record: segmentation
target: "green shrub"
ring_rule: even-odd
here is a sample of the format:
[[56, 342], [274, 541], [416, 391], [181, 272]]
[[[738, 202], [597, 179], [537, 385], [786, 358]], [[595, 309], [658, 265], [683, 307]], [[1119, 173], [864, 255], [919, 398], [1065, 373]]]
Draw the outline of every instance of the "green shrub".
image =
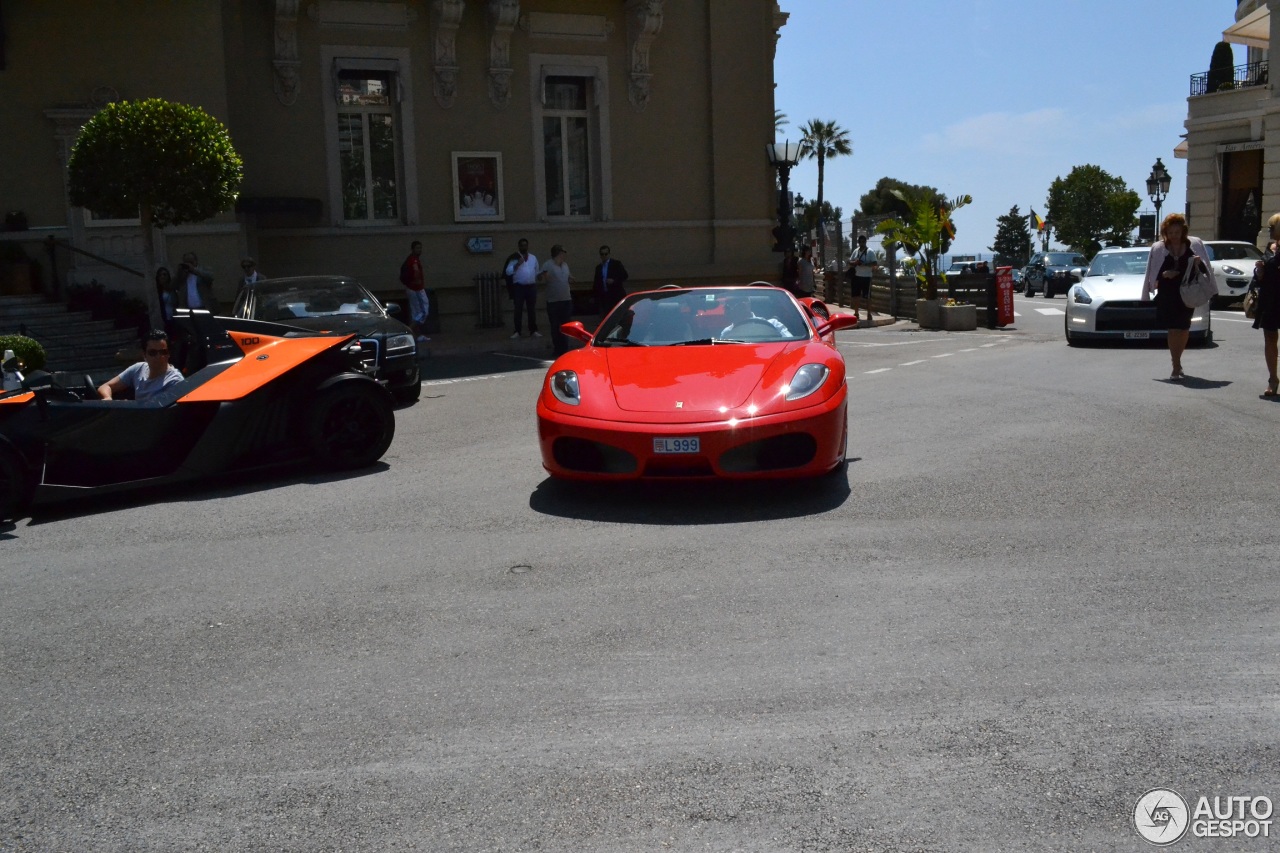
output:
[[23, 364], [23, 370], [30, 371], [39, 370], [43, 368], [46, 362], [46, 354], [44, 349], [36, 340], [20, 335], [0, 335], [0, 356], [6, 350], [13, 350], [16, 356]]
[[1211, 58], [1207, 82], [1207, 92], [1223, 91], [1234, 88], [1234, 58], [1233, 49], [1230, 43], [1221, 40], [1215, 45]]

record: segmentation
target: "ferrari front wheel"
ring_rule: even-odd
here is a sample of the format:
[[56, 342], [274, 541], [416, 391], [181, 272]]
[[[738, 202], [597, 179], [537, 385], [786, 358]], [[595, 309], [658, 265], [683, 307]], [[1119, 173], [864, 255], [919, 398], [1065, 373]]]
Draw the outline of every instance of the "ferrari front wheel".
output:
[[374, 383], [345, 381], [318, 393], [308, 410], [306, 428], [308, 446], [319, 462], [327, 467], [338, 469], [350, 469], [369, 466], [383, 456], [393, 440], [395, 426], [392, 402], [388, 393]]

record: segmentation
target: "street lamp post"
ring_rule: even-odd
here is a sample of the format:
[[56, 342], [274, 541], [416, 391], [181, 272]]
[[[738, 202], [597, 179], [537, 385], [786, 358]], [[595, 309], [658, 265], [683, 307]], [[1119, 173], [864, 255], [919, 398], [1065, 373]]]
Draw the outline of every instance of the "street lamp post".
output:
[[774, 252], [783, 252], [794, 247], [795, 232], [791, 220], [791, 210], [788, 202], [789, 172], [799, 161], [800, 142], [787, 142], [766, 144], [766, 151], [769, 163], [778, 170], [780, 188], [777, 208], [778, 226], [772, 230], [775, 237]]
[[1156, 213], [1156, 228], [1158, 234], [1161, 222], [1160, 214], [1162, 203], [1166, 197], [1170, 188], [1171, 178], [1164, 165], [1161, 158], [1157, 158], [1151, 173], [1147, 179], [1146, 184], [1148, 193], [1155, 207]]

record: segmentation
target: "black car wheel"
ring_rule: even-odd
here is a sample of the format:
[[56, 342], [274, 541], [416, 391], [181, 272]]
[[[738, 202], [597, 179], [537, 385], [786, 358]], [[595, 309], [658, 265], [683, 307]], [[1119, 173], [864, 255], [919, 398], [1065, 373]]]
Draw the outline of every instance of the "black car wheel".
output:
[[306, 428], [308, 446], [321, 464], [334, 469], [350, 469], [368, 466], [381, 458], [390, 445], [394, 435], [395, 423], [391, 399], [385, 390], [375, 384], [361, 381], [345, 381], [319, 393], [308, 410]]
[[17, 518], [20, 511], [25, 508], [30, 494], [31, 482], [20, 460], [13, 451], [0, 448], [0, 522]]

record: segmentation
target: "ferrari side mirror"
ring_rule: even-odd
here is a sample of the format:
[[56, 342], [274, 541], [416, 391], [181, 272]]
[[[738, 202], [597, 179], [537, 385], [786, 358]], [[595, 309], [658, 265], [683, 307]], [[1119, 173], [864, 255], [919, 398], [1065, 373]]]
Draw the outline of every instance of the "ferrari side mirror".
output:
[[586, 342], [590, 342], [593, 336], [593, 332], [587, 330], [581, 321], [573, 321], [562, 324], [560, 328], [562, 334], [580, 341]]
[[853, 328], [858, 325], [858, 319], [856, 315], [848, 314], [837, 314], [831, 316], [828, 320], [818, 325], [817, 330], [820, 336], [833, 332], [845, 329]]

